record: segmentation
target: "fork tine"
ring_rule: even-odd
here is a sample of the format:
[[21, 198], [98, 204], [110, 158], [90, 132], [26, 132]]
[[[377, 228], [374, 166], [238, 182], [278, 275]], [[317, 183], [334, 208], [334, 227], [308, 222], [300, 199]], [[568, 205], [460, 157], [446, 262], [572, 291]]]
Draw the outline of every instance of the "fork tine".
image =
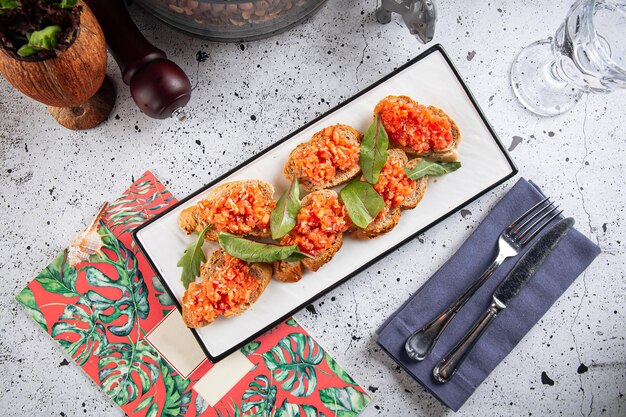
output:
[[548, 201], [548, 204], [543, 207], [539, 210], [535, 210], [534, 214], [526, 220], [514, 230], [511, 233], [512, 237], [519, 234], [528, 224], [540, 216], [544, 214], [545, 211], [549, 209], [553, 206], [552, 202]]
[[551, 217], [543, 224], [529, 236], [522, 242], [521, 241], [521, 246], [525, 245], [529, 242], [542, 230], [553, 220], [559, 216], [562, 212], [562, 210], [560, 210]]
[[510, 224], [507, 228], [507, 230], [511, 230], [512, 229], [529, 214], [544, 203], [549, 200], [549, 197], [547, 197], [542, 200], [529, 209]]
[[558, 206], [554, 206], [551, 210], [547, 212], [533, 223], [533, 224], [522, 232], [522, 233], [515, 237], [515, 240], [519, 242], [526, 237], [527, 234], [529, 233], [539, 224], [547, 217], [552, 213], [558, 209]]

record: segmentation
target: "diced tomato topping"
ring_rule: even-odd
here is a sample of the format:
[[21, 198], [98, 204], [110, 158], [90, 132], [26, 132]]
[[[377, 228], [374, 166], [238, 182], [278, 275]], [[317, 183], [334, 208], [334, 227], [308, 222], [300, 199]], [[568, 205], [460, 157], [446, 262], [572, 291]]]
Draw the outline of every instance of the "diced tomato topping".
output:
[[300, 250], [315, 255], [332, 246], [335, 242], [338, 234], [344, 232], [349, 228], [348, 219], [345, 207], [340, 203], [337, 197], [328, 198], [327, 196], [318, 194], [312, 194], [312, 200], [306, 206], [302, 207], [297, 217], [297, 223], [290, 233], [281, 240], [281, 245], [298, 245]]
[[[338, 171], [345, 171], [350, 169], [358, 164], [359, 158], [360, 146], [358, 142], [352, 141], [347, 138], [344, 130], [346, 127], [331, 126], [324, 129], [307, 144], [297, 150], [293, 160], [296, 174], [299, 178], [307, 180], [314, 184], [321, 184], [330, 181], [336, 177]], [[354, 131], [355, 135], [359, 133]]]
[[430, 150], [442, 150], [448, 148], [452, 142], [452, 128], [448, 119], [435, 114], [426, 107], [413, 101], [407, 102], [394, 96], [389, 96], [379, 102], [375, 108], [374, 113], [380, 116], [384, 127], [391, 141], [397, 144], [409, 147], [420, 153], [424, 153]]
[[212, 224], [219, 231], [226, 231], [236, 234], [246, 234], [253, 230], [268, 231], [271, 213], [275, 206], [275, 202], [262, 193], [261, 188], [256, 184], [246, 186], [242, 185], [229, 193], [214, 200], [203, 200], [198, 205], [198, 209], [199, 217], [208, 223]]
[[373, 186], [376, 191], [383, 199], [386, 205], [384, 209], [379, 213], [378, 218], [382, 217], [388, 212], [390, 208], [399, 206], [403, 203], [407, 196], [411, 194], [416, 188], [416, 181], [412, 180], [405, 174], [403, 162], [399, 160], [390, 154], [387, 161], [383, 167], [380, 174], [378, 183]]
[[258, 291], [259, 281], [251, 274], [249, 265], [245, 262], [232, 257], [225, 252], [224, 257], [225, 261], [223, 265], [216, 269], [215, 273], [210, 276], [203, 276], [203, 280], [198, 283], [192, 282], [183, 296], [183, 302], [188, 312], [188, 318], [191, 324], [198, 324], [204, 321], [212, 321], [220, 315], [231, 316], [237, 311], [237, 307], [248, 300], [253, 292]]

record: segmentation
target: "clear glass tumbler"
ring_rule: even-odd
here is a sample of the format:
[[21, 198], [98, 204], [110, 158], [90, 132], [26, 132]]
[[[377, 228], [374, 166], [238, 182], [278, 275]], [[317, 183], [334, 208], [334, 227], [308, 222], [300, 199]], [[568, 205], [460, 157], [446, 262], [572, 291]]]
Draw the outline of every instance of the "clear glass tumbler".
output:
[[568, 112], [585, 93], [607, 93], [620, 89], [626, 88], [626, 0], [580, 0], [572, 5], [564, 22], [558, 29], [554, 37], [532, 43], [521, 51], [516, 57], [511, 68], [511, 81], [514, 92], [522, 104], [532, 112], [545, 116], [552, 116]]

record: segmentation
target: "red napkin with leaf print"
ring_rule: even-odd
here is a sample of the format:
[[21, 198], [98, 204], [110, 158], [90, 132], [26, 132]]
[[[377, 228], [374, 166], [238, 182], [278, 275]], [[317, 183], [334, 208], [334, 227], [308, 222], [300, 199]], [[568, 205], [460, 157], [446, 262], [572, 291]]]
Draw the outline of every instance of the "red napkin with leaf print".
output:
[[192, 388], [214, 365], [205, 359], [186, 379], [146, 340], [146, 336], [175, 308], [142, 254], [134, 245], [130, 232], [177, 201], [152, 173], [147, 172], [110, 205], [96, 226], [104, 244], [102, 251], [74, 267], [69, 265], [67, 248], [15, 297], [25, 310], [65, 351], [129, 417], [180, 416], [190, 417], [245, 416], [357, 416], [372, 399], [292, 317], [241, 349], [255, 367], [212, 407]]

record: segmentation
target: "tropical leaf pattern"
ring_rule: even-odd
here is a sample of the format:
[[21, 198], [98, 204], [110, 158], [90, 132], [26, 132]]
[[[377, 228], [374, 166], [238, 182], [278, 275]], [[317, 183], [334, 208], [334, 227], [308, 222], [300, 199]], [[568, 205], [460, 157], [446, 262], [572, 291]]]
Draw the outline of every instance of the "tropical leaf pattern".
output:
[[249, 356], [253, 354], [258, 350], [261, 345], [261, 342], [257, 341], [253, 341], [241, 348], [241, 352], [245, 354], [247, 356]]
[[241, 416], [250, 417], [271, 417], [276, 402], [277, 388], [269, 380], [267, 376], [263, 375], [259, 375], [249, 384], [249, 388], [242, 394]]
[[305, 397], [311, 395], [314, 391], [317, 383], [316, 366], [320, 364], [324, 357], [324, 352], [317, 344], [314, 339], [301, 333], [292, 333], [279, 341], [277, 345], [272, 348], [267, 352], [263, 354], [263, 358], [267, 367], [272, 372], [274, 377], [277, 381], [282, 382], [282, 388], [291, 392], [292, 395], [299, 397]]
[[83, 365], [89, 360], [92, 355], [98, 355], [107, 343], [106, 331], [103, 325], [97, 321], [95, 314], [91, 310], [89, 313], [84, 309], [77, 305], [69, 304], [52, 328], [51, 336], [57, 340], [66, 351], [79, 365]]
[[[108, 264], [114, 267], [118, 277], [109, 277], [93, 264], [85, 266], [87, 282], [93, 287], [100, 287], [113, 288], [119, 291], [119, 296], [115, 298], [110, 298], [92, 290], [87, 291], [87, 297], [98, 312], [101, 320], [107, 325], [110, 332], [117, 336], [127, 336], [137, 323], [139, 318], [145, 319], [149, 312], [148, 291], [134, 254], [119, 241], [103, 223], [99, 230], [105, 245], [103, 249], [111, 253], [112, 257], [107, 254], [92, 256], [92, 261]], [[114, 325], [110, 324], [123, 316], [127, 319], [121, 324]]]
[[109, 205], [107, 212], [107, 217], [109, 226], [116, 231], [118, 236], [128, 233], [173, 203], [174, 197], [165, 188], [161, 191], [155, 190], [155, 185], [150, 176], [144, 176], [127, 189], [125, 193], [119, 198]]
[[152, 282], [155, 292], [154, 292], [161, 305], [166, 307], [173, 306], [174, 302], [166, 291], [161, 282], [156, 276], [152, 276]]
[[320, 398], [323, 404], [338, 417], [355, 417], [366, 407], [371, 400], [369, 396], [351, 386], [343, 388], [329, 388], [320, 390]]
[[96, 383], [131, 417], [309, 417], [354, 416], [370, 400], [344, 370], [314, 342], [293, 318], [271, 329], [241, 350], [254, 365], [248, 373], [214, 408], [192, 388], [212, 365], [205, 363], [195, 369], [189, 379], [184, 378], [146, 341], [146, 336], [174, 307], [174, 303], [133, 243], [129, 231], [176, 201], [149, 171], [119, 199], [112, 204], [102, 219], [99, 230], [104, 246], [103, 250], [82, 264], [79, 270], [69, 265], [67, 249], [58, 255], [16, 298], [30, 316], [53, 337]]
[[166, 390], [166, 396], [162, 411], [160, 415], [163, 417], [172, 417], [185, 415], [192, 398], [189, 380], [182, 378], [166, 361], [162, 360], [161, 361], [160, 369]]
[[100, 384], [104, 391], [119, 405], [125, 405], [143, 395], [155, 382], [160, 375], [160, 358], [149, 344], [145, 340], [141, 340], [136, 343], [113, 343], [106, 346], [100, 354], [100, 359], [98, 364]]
[[209, 403], [203, 399], [200, 395], [197, 395], [195, 400], [194, 403], [196, 411], [196, 417], [201, 415], [206, 411], [209, 406]]
[[152, 403], [148, 409], [146, 415], [146, 417], [157, 417], [158, 415], [158, 406], [156, 403]]
[[86, 299], [76, 290], [77, 273], [77, 269], [71, 266], [68, 259], [68, 250], [66, 249], [57, 256], [35, 279], [47, 292], [61, 295], [65, 297], [81, 297], [81, 302]]
[[318, 411], [316, 407], [309, 405], [303, 405], [293, 404], [289, 403], [286, 398], [281, 406], [275, 414], [275, 417], [326, 417], [323, 412]]
[[154, 402], [154, 396], [150, 395], [145, 397], [134, 410], [134, 412], [138, 412], [147, 408], [151, 406]]
[[32, 291], [29, 287], [25, 287], [16, 297], [16, 301], [22, 305], [26, 310], [30, 317], [41, 327], [48, 333], [48, 328], [47, 323], [44, 316], [40, 310], [37, 304]]
[[329, 367], [338, 378], [347, 383], [352, 385], [356, 385], [356, 382], [352, 378], [328, 353], [325, 354], [326, 361]]
[[216, 417], [242, 417], [241, 410], [239, 406], [236, 403], [232, 405], [232, 415], [230, 410], [225, 410], [223, 411], [219, 410], [215, 410], [216, 414]]

